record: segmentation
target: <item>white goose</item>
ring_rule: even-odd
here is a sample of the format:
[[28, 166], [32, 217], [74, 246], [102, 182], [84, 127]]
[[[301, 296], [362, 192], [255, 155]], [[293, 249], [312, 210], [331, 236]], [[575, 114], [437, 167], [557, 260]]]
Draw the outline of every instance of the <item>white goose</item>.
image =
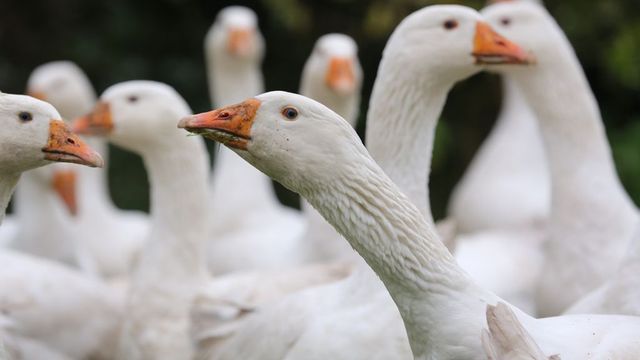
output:
[[[0, 273], [0, 323], [1, 332], [8, 333], [7, 347], [19, 354], [41, 358], [48, 356], [62, 356], [58, 351], [72, 358], [85, 358], [91, 355], [107, 355], [111, 349], [119, 317], [120, 299], [105, 286], [96, 281], [57, 263], [7, 250], [0, 250], [0, 262], [2, 266]], [[0, 134], [0, 223], [14, 187], [22, 172], [55, 161], [73, 162], [93, 166], [102, 166], [102, 159], [65, 126], [57, 112], [51, 105], [27, 96], [0, 94], [0, 114], [4, 126]]]
[[551, 212], [548, 221], [545, 248], [545, 260], [536, 295], [539, 315], [556, 315], [613, 276], [629, 246], [638, 221], [638, 211], [623, 188], [617, 175], [598, 106], [572, 47], [560, 28], [544, 8], [535, 4], [518, 2], [504, 2], [487, 7], [483, 12], [495, 27], [520, 43], [535, 54], [538, 65], [521, 69], [502, 69], [504, 74], [515, 81], [536, 114], [543, 138], [550, 168], [552, 191]]
[[[212, 179], [211, 207], [210, 213], [215, 215], [210, 219], [211, 241], [208, 245], [208, 261], [214, 273], [256, 269], [275, 269], [294, 262], [295, 258], [289, 251], [304, 232], [304, 222], [299, 213], [280, 204], [277, 199], [270, 179], [243, 162], [236, 154], [221, 147], [218, 152]], [[211, 97], [215, 107], [231, 104], [265, 91], [260, 66], [264, 51], [264, 41], [257, 26], [257, 18], [253, 11], [245, 7], [233, 6], [224, 9], [220, 12], [205, 39], [205, 48]]]
[[[259, 169], [307, 199], [353, 246], [382, 280], [398, 307], [406, 329], [415, 359], [475, 359], [483, 352], [479, 335], [486, 324], [485, 315], [486, 306], [501, 301], [499, 297], [475, 284], [458, 265], [438, 237], [434, 228], [373, 160], [350, 125], [343, 119], [319, 103], [295, 94], [271, 92], [246, 101], [241, 104], [181, 120], [180, 126], [223, 143]], [[606, 358], [635, 359], [640, 355], [640, 343], [637, 338], [640, 327], [640, 317], [601, 315], [577, 315], [535, 319], [514, 308], [517, 317], [545, 354], [558, 354], [564, 359]], [[461, 21], [461, 27], [469, 26]]]
[[[78, 213], [75, 228], [95, 263], [98, 273], [109, 278], [127, 275], [148, 231], [148, 218], [146, 214], [136, 211], [126, 211], [116, 208], [110, 197], [107, 181], [107, 170], [94, 170], [80, 167], [77, 171], [77, 201]], [[75, 63], [68, 61], [57, 61], [42, 65], [35, 69], [29, 80], [27, 92], [37, 95], [52, 104], [59, 110], [65, 121], [70, 121], [90, 111], [96, 103], [95, 92], [87, 76]], [[97, 138], [88, 138], [87, 143], [102, 154], [108, 155], [108, 147], [105, 140]]]
[[[237, 331], [237, 335], [207, 356], [214, 358], [233, 358], [238, 356], [246, 359], [255, 358], [303, 358], [312, 352], [318, 358], [348, 358], [352, 359], [389, 358], [410, 358], [405, 332], [391, 300], [377, 278], [365, 264], [359, 264], [358, 268], [350, 278], [342, 282], [304, 291], [289, 297], [271, 307], [266, 306]], [[503, 55], [502, 61], [515, 61], [509, 55], [517, 55], [517, 48], [511, 48], [504, 39], [495, 36], [485, 27], [481, 26], [478, 32], [474, 35], [479, 16], [476, 11], [456, 6], [434, 6], [416, 13], [408, 18], [398, 27], [385, 51], [384, 59], [377, 79], [389, 80], [396, 75], [390, 63], [400, 60], [406, 47], [401, 46], [405, 38], [411, 39], [414, 34], [429, 35], [440, 38], [436, 41], [414, 43], [412, 51], [405, 54], [427, 51], [435, 44], [449, 44], [438, 49], [439, 57], [421, 62], [419, 68], [406, 67], [406, 71], [414, 71], [411, 81], [424, 74], [436, 68], [464, 76], [475, 69], [473, 58], [462, 64], [456, 58], [467, 57], [474, 51], [478, 58]], [[441, 38], [441, 27], [450, 20], [460, 24], [461, 29], [447, 38]], [[201, 120], [214, 119], [216, 114], [229, 113], [228, 108], [213, 113], [201, 116]], [[474, 36], [482, 38], [489, 36], [490, 40], [484, 43], [480, 40], [476, 48], [472, 48]], [[421, 94], [411, 98], [423, 100], [429, 94]], [[360, 323], [367, 323], [367, 332], [360, 328]], [[495, 44], [499, 42], [505, 44], [506, 49]], [[400, 84], [394, 84], [391, 89], [395, 91]], [[396, 108], [393, 103], [387, 103], [390, 108]], [[291, 313], [300, 314], [291, 318]], [[312, 164], [316, 159], [308, 159]], [[256, 343], [255, 339], [265, 339]]]
[[[358, 119], [362, 81], [362, 69], [357, 56], [358, 48], [354, 40], [345, 34], [327, 34], [318, 39], [304, 67], [301, 79], [300, 93], [325, 105], [347, 120], [354, 128]], [[300, 244], [302, 261], [313, 262], [321, 262], [353, 259], [356, 254], [323, 217], [305, 201], [301, 200], [301, 205], [306, 224], [306, 229]]]
[[80, 133], [108, 135], [110, 142], [141, 155], [149, 175], [151, 198], [150, 232], [130, 281], [128, 298], [125, 310], [128, 315], [123, 323], [118, 350], [119, 357], [125, 359], [191, 359], [192, 347], [188, 336], [189, 310], [195, 292], [206, 284], [208, 279], [204, 251], [208, 233], [206, 220], [208, 216], [206, 197], [209, 166], [209, 160], [203, 140], [186, 136], [175, 128], [175, 120], [191, 113], [190, 108], [174, 89], [164, 84], [147, 81], [131, 81], [111, 86], [104, 92], [92, 113], [74, 121], [74, 126]]

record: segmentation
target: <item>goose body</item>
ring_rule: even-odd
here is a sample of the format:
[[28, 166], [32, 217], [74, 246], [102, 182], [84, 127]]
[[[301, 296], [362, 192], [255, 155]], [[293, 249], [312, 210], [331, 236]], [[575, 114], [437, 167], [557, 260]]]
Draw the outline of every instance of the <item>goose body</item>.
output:
[[[210, 233], [213, 239], [208, 245], [208, 260], [210, 269], [217, 274], [234, 271], [258, 269], [277, 269], [292, 263], [291, 248], [295, 247], [304, 229], [304, 222], [299, 213], [280, 204], [277, 199], [270, 179], [243, 162], [236, 154], [221, 147], [217, 155], [211, 185], [210, 212], [217, 215], [210, 220]], [[263, 79], [260, 67], [264, 51], [264, 41], [257, 26], [257, 18], [253, 11], [245, 7], [233, 6], [221, 10], [205, 39], [205, 50], [208, 72], [210, 93], [215, 107], [231, 104], [264, 91]]]
[[[0, 252], [0, 260], [3, 269], [0, 273], [0, 289], [1, 331], [8, 339], [7, 344], [20, 354], [46, 354], [54, 356], [60, 352], [72, 358], [82, 358], [93, 355], [108, 353], [119, 318], [119, 298], [110, 289], [93, 279], [56, 263], [3, 248]], [[27, 96], [0, 94], [0, 113], [4, 126], [0, 136], [0, 223], [11, 194], [22, 172], [48, 164], [52, 161], [77, 163], [92, 166], [102, 166], [102, 159], [81, 140], [60, 120], [60, 115], [51, 105]]]
[[[220, 109], [211, 113], [187, 117], [180, 121], [180, 126], [224, 143], [248, 161], [292, 190], [299, 191], [352, 245], [381, 279], [400, 311], [415, 359], [476, 359], [482, 352], [480, 333], [486, 324], [485, 313], [487, 304], [497, 304], [500, 298], [477, 285], [458, 265], [439, 239], [434, 228], [382, 170], [369, 155], [354, 131], [346, 121], [319, 103], [297, 95], [280, 92], [262, 94], [237, 105]], [[604, 358], [633, 359], [640, 355], [640, 344], [637, 339], [640, 323], [637, 317], [605, 315], [577, 315], [535, 319], [514, 308], [515, 315], [545, 354], [558, 354], [564, 359]], [[289, 119], [281, 109], [297, 108], [297, 115]], [[333, 150], [329, 152], [319, 152], [329, 144]], [[328, 166], [334, 170], [330, 175], [324, 171]]]
[[[538, 121], [547, 154], [551, 180], [552, 198], [549, 218], [545, 229], [544, 262], [536, 293], [536, 301], [540, 315], [547, 316], [561, 313], [573, 303], [611, 278], [620, 265], [634, 233], [638, 217], [637, 209], [623, 188], [617, 174], [598, 107], [575, 53], [561, 29], [543, 7], [530, 3], [510, 2], [490, 6], [482, 12], [496, 28], [520, 43], [536, 56], [536, 64], [528, 68], [499, 70], [515, 82], [532, 108]], [[500, 25], [508, 18], [509, 26]]]

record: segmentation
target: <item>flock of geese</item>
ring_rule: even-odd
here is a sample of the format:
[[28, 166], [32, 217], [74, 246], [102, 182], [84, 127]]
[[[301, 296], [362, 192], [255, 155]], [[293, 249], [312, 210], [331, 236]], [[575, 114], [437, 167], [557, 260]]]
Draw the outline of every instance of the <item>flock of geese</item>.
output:
[[[640, 233], [638, 211], [618, 179], [598, 106], [575, 53], [560, 27], [538, 2], [498, 1], [479, 12], [456, 4], [428, 6], [409, 15], [397, 26], [383, 51], [367, 113], [366, 149], [353, 128], [358, 117], [362, 77], [355, 40], [340, 33], [320, 37], [303, 69], [299, 95], [280, 91], [265, 92], [260, 66], [266, 46], [253, 11], [239, 6], [220, 11], [204, 42], [213, 111], [193, 115], [186, 101], [170, 86], [152, 81], [129, 81], [113, 85], [97, 97], [84, 72], [71, 61], [53, 62], [36, 68], [27, 82], [28, 96], [0, 93], [0, 197], [3, 213], [15, 189], [15, 211], [0, 226], [0, 359], [493, 359], [640, 359]], [[451, 197], [448, 219], [434, 223], [429, 203], [428, 180], [436, 125], [453, 84], [481, 71], [497, 72], [503, 76], [504, 100], [499, 120]], [[150, 184], [151, 214], [117, 209], [110, 197], [103, 166], [108, 152], [107, 141], [142, 156]], [[276, 199], [269, 176], [304, 197], [301, 212], [281, 205]], [[219, 149], [213, 173], [203, 137], [226, 145]]]

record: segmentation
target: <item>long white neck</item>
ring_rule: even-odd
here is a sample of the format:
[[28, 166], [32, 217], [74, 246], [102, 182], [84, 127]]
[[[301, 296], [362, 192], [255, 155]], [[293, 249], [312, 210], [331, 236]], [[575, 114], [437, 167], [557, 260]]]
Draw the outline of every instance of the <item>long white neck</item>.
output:
[[[260, 216], [271, 213], [278, 208], [279, 204], [274, 192], [271, 180], [248, 164], [232, 151], [224, 147], [218, 147], [215, 168], [213, 173], [211, 194], [212, 212], [217, 217], [212, 224], [231, 224], [239, 219], [247, 217], [247, 209], [251, 209], [251, 213]], [[242, 60], [235, 61], [218, 56], [209, 60], [209, 86], [214, 106], [219, 107], [239, 102], [263, 92], [264, 88], [262, 76], [258, 64]]]
[[167, 141], [162, 148], [147, 149], [142, 155], [149, 177], [151, 192], [151, 234], [142, 252], [139, 270], [147, 269], [161, 278], [152, 280], [167, 282], [190, 282], [202, 278], [206, 272], [204, 254], [204, 249], [207, 239], [207, 204], [206, 199], [208, 172], [208, 155], [202, 139], [194, 137], [188, 137], [178, 134], [172, 142]]
[[390, 60], [382, 59], [372, 94], [367, 119], [366, 144], [372, 156], [390, 177], [417, 207], [429, 222], [433, 223], [429, 200], [428, 182], [430, 171], [435, 128], [445, 102], [447, 94], [454, 82], [440, 81], [426, 77], [416, 77], [409, 71], [405, 71]]
[[5, 216], [6, 209], [10, 201], [11, 197], [20, 177], [20, 172], [14, 173], [1, 173], [0, 176], [0, 226]]
[[478, 328], [471, 330], [479, 332], [482, 325], [483, 301], [495, 299], [493, 295], [476, 287], [458, 266], [452, 256], [440, 241], [431, 223], [426, 222], [420, 212], [370, 158], [362, 157], [356, 166], [347, 167], [326, 183], [317, 183], [300, 190], [300, 194], [306, 198], [350, 243], [382, 280], [398, 307], [405, 323], [415, 357], [427, 352], [429, 347], [434, 345], [444, 322], [451, 322], [441, 310], [458, 308], [461, 317], [467, 317], [467, 310], [469, 317], [478, 317], [476, 324]]

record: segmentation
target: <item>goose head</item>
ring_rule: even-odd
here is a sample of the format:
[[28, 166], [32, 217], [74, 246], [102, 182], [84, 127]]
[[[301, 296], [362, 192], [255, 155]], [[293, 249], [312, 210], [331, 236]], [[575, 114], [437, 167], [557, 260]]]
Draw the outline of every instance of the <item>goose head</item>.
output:
[[334, 33], [324, 35], [318, 39], [304, 67], [301, 80], [301, 93], [326, 105], [338, 112], [349, 121], [356, 121], [357, 108], [359, 104], [363, 76], [361, 66], [357, 56], [358, 48], [354, 40], [347, 35]]
[[3, 126], [0, 136], [0, 169], [7, 173], [17, 173], [45, 165], [49, 162], [66, 162], [80, 164], [95, 167], [100, 167], [104, 164], [102, 158], [76, 135], [69, 128], [62, 120], [58, 112], [52, 105], [29, 96], [4, 94], [0, 93], [0, 116]]
[[318, 39], [304, 67], [302, 77], [302, 88], [313, 87], [311, 90], [320, 93], [324, 92], [331, 93], [341, 96], [347, 96], [359, 93], [362, 82], [362, 69], [357, 56], [358, 48], [354, 40], [347, 35], [334, 33], [335, 34], [326, 34]]
[[162, 83], [151, 81], [128, 81], [111, 86], [103, 93], [92, 112], [75, 120], [73, 127], [77, 133], [89, 135], [106, 136], [111, 142], [128, 150], [141, 154], [145, 154], [150, 151], [158, 151], [158, 147], [163, 148], [171, 147], [172, 141], [178, 141], [183, 138], [183, 134], [175, 129], [175, 121], [192, 112], [182, 97], [171, 87]]
[[221, 10], [217, 16], [205, 39], [205, 48], [207, 55], [211, 59], [216, 59], [225, 63], [240, 62], [252, 62], [256, 63], [262, 60], [264, 53], [264, 40], [257, 26], [257, 16], [251, 9], [241, 6], [230, 6]]
[[[514, 40], [528, 52], [535, 56], [536, 64], [541, 65], [546, 63], [553, 62], [561, 48], [558, 44], [566, 43], [567, 41], [558, 25], [543, 7], [531, 1], [506, 1], [491, 5], [482, 10], [483, 15], [496, 30]], [[517, 69], [498, 67], [499, 71], [513, 71]]]
[[61, 113], [66, 121], [70, 121], [79, 116], [89, 111], [95, 102], [96, 95], [92, 86], [85, 73], [74, 63], [70, 61], [56, 61], [41, 65], [32, 72], [27, 83], [27, 93], [32, 96], [50, 103]]
[[383, 63], [393, 64], [395, 76], [406, 75], [418, 80], [422, 74], [428, 74], [432, 81], [440, 79], [443, 84], [454, 83], [481, 70], [483, 65], [499, 63], [504, 64], [527, 64], [530, 60], [529, 56], [517, 45], [496, 32], [477, 11], [463, 6], [453, 5], [436, 5], [423, 8], [407, 16], [396, 28], [389, 40], [383, 54]]
[[[334, 175], [345, 159], [357, 159], [358, 154], [363, 154], [365, 150], [351, 125], [337, 114], [320, 103], [300, 95], [279, 91], [275, 91], [262, 94], [238, 104], [183, 118], [177, 126], [188, 131], [222, 143], [233, 150], [250, 163], [265, 173], [281, 182], [292, 190], [300, 191], [299, 185], [307, 183], [313, 183], [326, 176], [326, 180]], [[318, 168], [327, 170], [319, 174]]]

